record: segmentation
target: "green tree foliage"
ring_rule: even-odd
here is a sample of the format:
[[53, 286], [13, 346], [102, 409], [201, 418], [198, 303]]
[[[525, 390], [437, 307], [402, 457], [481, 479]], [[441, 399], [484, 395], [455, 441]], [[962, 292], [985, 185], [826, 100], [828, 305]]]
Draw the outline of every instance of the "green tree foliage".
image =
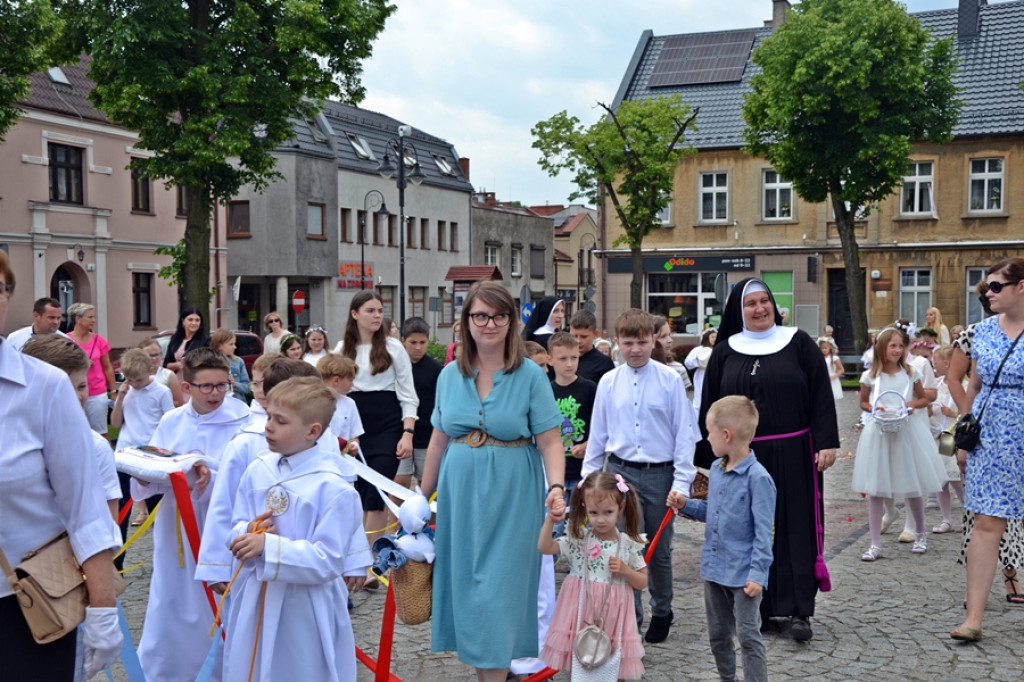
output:
[[578, 118], [563, 111], [535, 125], [531, 132], [535, 139], [532, 146], [542, 152], [538, 164], [553, 177], [564, 171], [572, 172], [577, 188], [567, 199], [585, 198], [600, 206], [603, 196], [608, 198], [623, 229], [623, 234], [614, 245], [628, 244], [632, 257], [631, 306], [642, 307], [643, 271], [641, 253], [643, 239], [651, 230], [660, 225], [659, 214], [668, 204], [672, 194], [675, 171], [683, 157], [695, 151], [685, 145], [685, 132], [692, 126], [697, 114], [677, 95], [661, 98], [624, 101], [616, 110], [599, 103], [608, 115], [589, 127], [582, 126]]
[[361, 61], [371, 55], [372, 43], [395, 8], [385, 0], [118, 0], [59, 0], [59, 10], [70, 26], [68, 48], [72, 51], [84, 50], [92, 56], [91, 76], [96, 84], [91, 101], [113, 121], [140, 134], [139, 146], [155, 153], [153, 158], [133, 159], [132, 166], [152, 179], [163, 179], [184, 188], [187, 206], [184, 285], [185, 303], [208, 310], [210, 222], [214, 201], [230, 199], [246, 184], [259, 191], [277, 176], [271, 151], [293, 137], [292, 120], [313, 116], [321, 100], [332, 96], [353, 103], [362, 99]]
[[61, 32], [61, 22], [51, 6], [49, 0], [0, 0], [0, 98], [0, 142], [22, 112], [16, 103], [25, 98], [30, 90], [28, 76], [52, 65], [49, 61], [51, 48]]
[[763, 70], [751, 79], [752, 91], [747, 97], [742, 112], [748, 127], [745, 134], [749, 153], [768, 159], [782, 176], [791, 180], [798, 195], [809, 202], [822, 202], [830, 198], [842, 244], [855, 344], [862, 351], [867, 339], [864, 273], [861, 269], [854, 227], [855, 216], [900, 188], [914, 141], [949, 142], [961, 106], [952, 79], [957, 63], [951, 39], [937, 41], [894, 0], [804, 0], [793, 8], [784, 24], [754, 52], [752, 59]]

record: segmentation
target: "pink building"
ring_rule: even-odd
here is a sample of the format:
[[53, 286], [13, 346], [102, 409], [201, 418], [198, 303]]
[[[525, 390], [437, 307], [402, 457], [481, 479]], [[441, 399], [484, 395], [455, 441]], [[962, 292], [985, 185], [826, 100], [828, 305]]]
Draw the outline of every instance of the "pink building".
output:
[[[88, 59], [77, 65], [58, 67], [32, 77], [32, 92], [22, 104], [25, 113], [0, 146], [0, 247], [7, 251], [17, 279], [17, 291], [9, 306], [3, 335], [32, 322], [31, 309], [34, 299], [50, 296], [61, 301], [64, 309], [73, 302], [88, 302], [97, 306], [97, 331], [116, 349], [130, 347], [146, 336], [175, 327], [178, 309], [178, 291], [157, 275], [160, 268], [170, 263], [170, 257], [154, 255], [154, 248], [175, 245], [184, 234], [185, 221], [179, 193], [172, 187], [134, 175], [127, 167], [132, 158], [148, 156], [150, 152], [136, 148], [138, 135], [113, 124], [86, 99], [93, 86], [88, 79]], [[223, 215], [215, 215], [210, 284], [227, 277], [223, 230]], [[220, 307], [227, 296], [219, 290], [210, 310]], [[217, 316], [207, 326], [217, 326]]]

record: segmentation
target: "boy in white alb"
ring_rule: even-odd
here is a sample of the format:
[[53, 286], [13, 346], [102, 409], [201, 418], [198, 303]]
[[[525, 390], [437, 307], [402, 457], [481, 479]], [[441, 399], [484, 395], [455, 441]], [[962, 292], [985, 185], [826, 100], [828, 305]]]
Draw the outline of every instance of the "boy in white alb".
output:
[[[153, 568], [146, 614], [139, 646], [139, 657], [146, 679], [163, 682], [194, 682], [213, 641], [209, 633], [213, 615], [202, 583], [194, 579], [196, 566], [181, 523], [179, 511], [171, 486], [166, 483], [148, 483], [132, 478], [131, 496], [139, 501], [156, 494], [163, 494], [153, 529]], [[211, 462], [219, 462], [226, 446], [248, 418], [248, 409], [244, 402], [224, 399], [231, 390], [229, 364], [224, 354], [209, 348], [195, 348], [184, 356], [182, 389], [190, 401], [164, 415], [151, 440], [151, 445], [179, 453], [200, 452]], [[211, 470], [198, 463], [188, 474], [192, 503], [199, 528], [203, 527], [211, 493]]]
[[[581, 470], [582, 476], [602, 468], [622, 475], [635, 489], [640, 499], [643, 515], [643, 530], [652, 540], [666, 512], [665, 502], [671, 490], [688, 496], [696, 472], [693, 462], [695, 444], [700, 439], [693, 411], [680, 376], [669, 366], [650, 360], [653, 347], [653, 317], [644, 311], [630, 308], [616, 320], [616, 340], [625, 363], [604, 375], [597, 389], [586, 453]], [[673, 618], [671, 607], [673, 596], [671, 554], [672, 525], [668, 524], [648, 564], [652, 618], [644, 640], [657, 643], [666, 640]], [[640, 590], [634, 592], [638, 626], [644, 618]]]
[[[271, 450], [252, 463], [241, 478], [234, 506], [234, 524], [229, 541], [230, 552], [244, 565], [232, 589], [231, 613], [225, 646], [223, 680], [288, 680], [347, 681], [356, 679], [355, 643], [347, 610], [338, 606], [363, 583], [371, 558], [363, 530], [361, 500], [337, 466], [339, 459], [324, 457], [316, 443], [334, 412], [337, 395], [318, 380], [304, 377], [286, 380], [270, 391], [266, 437]], [[364, 557], [358, 567], [346, 560], [351, 554]]]
[[334, 413], [330, 423], [330, 430], [336, 437], [345, 441], [344, 454], [356, 454], [358, 450], [358, 438], [363, 435], [364, 429], [355, 402], [347, 395], [352, 388], [358, 368], [354, 361], [347, 357], [337, 353], [329, 353], [317, 362], [317, 368], [326, 386], [334, 390], [338, 395]]

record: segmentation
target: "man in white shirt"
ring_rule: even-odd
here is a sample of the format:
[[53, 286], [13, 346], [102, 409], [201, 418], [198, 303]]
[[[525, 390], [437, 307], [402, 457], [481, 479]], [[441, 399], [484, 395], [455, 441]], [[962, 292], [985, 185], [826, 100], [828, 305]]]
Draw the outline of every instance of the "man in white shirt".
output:
[[[651, 541], [666, 513], [667, 494], [673, 490], [688, 496], [696, 472], [693, 462], [694, 449], [699, 437], [694, 415], [681, 378], [671, 367], [650, 360], [653, 347], [653, 317], [641, 310], [629, 309], [616, 320], [616, 339], [625, 363], [604, 376], [598, 386], [591, 423], [590, 437], [582, 467], [582, 475], [601, 469], [621, 474], [634, 488], [642, 504], [644, 530]], [[673, 617], [671, 606], [673, 594], [671, 556], [672, 525], [668, 524], [648, 564], [652, 619], [645, 636], [646, 642], [657, 643], [666, 640]], [[643, 610], [640, 591], [634, 591], [638, 626], [643, 622]]]
[[62, 314], [60, 302], [53, 298], [45, 297], [35, 301], [33, 307], [33, 324], [16, 330], [7, 336], [7, 340], [14, 348], [20, 351], [27, 341], [35, 335], [50, 334], [56, 333], [65, 336], [59, 329]]

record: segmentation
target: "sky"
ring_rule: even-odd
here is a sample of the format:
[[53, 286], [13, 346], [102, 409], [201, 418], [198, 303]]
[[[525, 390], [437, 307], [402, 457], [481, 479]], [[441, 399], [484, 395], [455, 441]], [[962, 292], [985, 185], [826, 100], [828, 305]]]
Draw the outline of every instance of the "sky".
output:
[[[470, 180], [477, 191], [493, 191], [500, 201], [520, 201], [527, 205], [568, 204], [568, 196], [575, 188], [568, 173], [552, 178], [536, 164], [540, 154], [532, 148], [531, 127], [564, 109], [587, 126], [599, 120], [598, 102], [611, 104], [643, 31], [650, 28], [656, 35], [727, 30], [760, 26], [772, 16], [772, 0], [394, 0], [397, 8], [374, 46], [373, 56], [364, 64], [363, 82], [368, 93], [361, 107], [383, 113], [452, 143], [460, 156], [470, 158]], [[957, 0], [904, 0], [910, 12], [957, 7]]]

